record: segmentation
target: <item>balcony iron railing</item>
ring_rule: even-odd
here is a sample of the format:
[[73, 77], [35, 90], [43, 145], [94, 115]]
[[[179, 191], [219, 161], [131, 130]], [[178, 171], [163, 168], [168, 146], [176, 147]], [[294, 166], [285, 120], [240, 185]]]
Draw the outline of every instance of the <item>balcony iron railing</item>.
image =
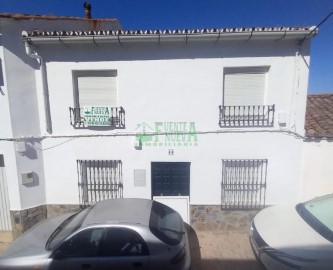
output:
[[275, 105], [248, 105], [244, 106], [219, 106], [219, 123], [220, 127], [270, 127], [274, 126], [274, 121]]
[[[125, 128], [125, 110], [121, 107], [112, 107], [111, 106], [108, 120], [108, 124], [106, 126], [105, 124], [101, 125], [102, 127], [111, 128], [115, 128], [120, 129]], [[78, 128], [86, 128], [90, 127], [85, 120], [84, 116], [83, 115], [83, 108], [73, 108], [69, 107], [70, 113], [70, 123], [73, 127]], [[99, 125], [94, 125], [95, 127]]]

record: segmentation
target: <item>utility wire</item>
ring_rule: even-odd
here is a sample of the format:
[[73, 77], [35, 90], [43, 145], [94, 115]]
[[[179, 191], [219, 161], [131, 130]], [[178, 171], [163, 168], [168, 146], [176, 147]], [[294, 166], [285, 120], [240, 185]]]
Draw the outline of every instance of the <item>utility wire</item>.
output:
[[293, 135], [294, 137], [304, 139], [305, 137], [298, 133], [291, 130], [270, 130], [266, 129], [262, 130], [245, 130], [232, 129], [228, 130], [219, 130], [197, 131], [193, 132], [189, 131], [183, 132], [148, 132], [144, 133], [140, 132], [126, 132], [107, 134], [91, 134], [69, 135], [52, 135], [36, 136], [13, 138], [0, 138], [0, 141], [11, 141], [18, 142], [16, 141], [34, 140], [55, 139], [59, 139], [63, 138], [68, 139], [87, 138], [110, 137], [135, 137], [148, 136], [171, 135], [200, 135], [213, 134], [248, 133], [278, 133], [282, 134]]
[[300, 42], [300, 45], [302, 45], [304, 41], [308, 39], [311, 34], [316, 31], [319, 27], [327, 21], [332, 14], [333, 16], [333, 11], [329, 13], [315, 28]]

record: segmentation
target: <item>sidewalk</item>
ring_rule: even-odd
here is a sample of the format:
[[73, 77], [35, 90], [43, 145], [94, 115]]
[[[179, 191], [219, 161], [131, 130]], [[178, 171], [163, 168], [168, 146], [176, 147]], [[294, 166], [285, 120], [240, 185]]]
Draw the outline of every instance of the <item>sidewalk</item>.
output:
[[247, 232], [228, 232], [206, 231], [200, 231], [196, 232], [192, 229], [189, 234], [191, 244], [192, 266], [192, 270], [264, 270], [264, 268], [256, 259], [251, 248]]
[[8, 247], [9, 243], [11, 243], [13, 241], [12, 234], [11, 232], [4, 231], [0, 231], [0, 256], [4, 250]]

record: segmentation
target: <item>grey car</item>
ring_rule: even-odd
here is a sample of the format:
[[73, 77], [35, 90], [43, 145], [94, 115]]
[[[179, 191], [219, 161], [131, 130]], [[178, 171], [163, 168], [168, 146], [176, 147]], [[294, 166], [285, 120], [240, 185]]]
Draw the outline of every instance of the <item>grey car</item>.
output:
[[126, 269], [133, 269], [186, 270], [190, 269], [190, 251], [188, 238], [182, 218], [176, 211], [156, 201], [141, 199], [116, 199], [100, 202], [73, 215], [68, 214], [55, 218], [44, 220], [29, 230], [11, 244], [5, 253], [0, 258], [0, 269], [17, 269], [52, 270], [57, 269], [66, 270], [87, 269], [98, 270], [115, 269], [119, 270]]

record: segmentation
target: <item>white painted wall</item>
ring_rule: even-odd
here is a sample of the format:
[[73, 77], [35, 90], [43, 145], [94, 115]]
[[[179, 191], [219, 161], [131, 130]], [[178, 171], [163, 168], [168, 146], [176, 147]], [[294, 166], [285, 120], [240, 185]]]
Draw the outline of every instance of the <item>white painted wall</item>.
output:
[[[222, 159], [268, 158], [266, 204], [273, 204], [293, 202], [299, 200], [300, 194], [300, 172], [301, 158], [300, 153], [302, 145], [302, 141], [295, 140], [294, 137], [282, 134], [246, 134], [211, 134], [198, 136], [198, 147], [145, 147], [141, 150], [136, 150], [133, 145], [133, 137], [89, 138], [80, 138], [72, 140], [64, 139], [48, 139], [44, 141], [43, 146], [51, 149], [44, 151], [44, 155], [46, 178], [46, 192], [47, 202], [51, 204], [65, 203], [70, 205], [79, 203], [78, 186], [78, 178], [76, 166], [76, 159], [89, 159], [93, 160], [104, 159], [111, 159], [122, 160], [123, 166], [124, 197], [151, 198], [151, 162], [191, 162], [190, 204], [217, 205], [221, 203]], [[146, 187], [135, 187], [134, 182], [134, 169], [146, 169]], [[174, 149], [174, 155], [170, 156], [167, 152], [170, 148]]]
[[[37, 49], [47, 62], [47, 66], [53, 134], [41, 142], [35, 141], [29, 144], [35, 155], [35, 159], [16, 155], [17, 173], [30, 167], [39, 172], [40, 178], [39, 186], [26, 188], [19, 185], [20, 207], [25, 208], [41, 203], [58, 204], [77, 204], [79, 200], [78, 192], [76, 159], [120, 159], [123, 163], [124, 197], [134, 197], [151, 198], [151, 162], [162, 161], [172, 161], [191, 162], [190, 204], [221, 204], [221, 159], [268, 159], [268, 167], [266, 204], [293, 202], [299, 200], [301, 193], [301, 162], [302, 140], [286, 133], [288, 130], [304, 134], [303, 127], [308, 70], [300, 56], [296, 58], [297, 40], [267, 41], [231, 42], [205, 42], [183, 43], [141, 44], [85, 45], [79, 44], [71, 46], [53, 45], [42, 45]], [[249, 66], [269, 66], [267, 93], [267, 104], [276, 104], [276, 119], [274, 127], [253, 129], [247, 128], [235, 129], [234, 132], [214, 135], [213, 131], [232, 130], [218, 127], [219, 115], [218, 106], [222, 104], [223, 69], [229, 67], [247, 67]], [[90, 70], [93, 69], [116, 69], [118, 73], [118, 103], [126, 110], [126, 130], [103, 130], [75, 129], [70, 125], [69, 108], [74, 106], [72, 76], [72, 70]], [[133, 145], [134, 136], [117, 136], [117, 134], [137, 132], [137, 125], [143, 122], [153, 125], [154, 122], [195, 122], [197, 131], [213, 133], [198, 135], [198, 147], [145, 147], [141, 150], [136, 150]], [[11, 55], [8, 50], [8, 58], [12, 61], [9, 70], [18, 65], [23, 68], [19, 76], [28, 76], [31, 84], [33, 106], [28, 102], [24, 108], [31, 117], [33, 127], [20, 128], [20, 121], [11, 116], [18, 135], [45, 134], [44, 112], [40, 73], [34, 61], [22, 55], [23, 44], [18, 44], [18, 52]], [[146, 169], [146, 187], [134, 187], [133, 169]], [[22, 91], [19, 86], [11, 87], [15, 97], [9, 100], [11, 111], [24, 105], [17, 95]], [[279, 112], [287, 113], [288, 123], [284, 128], [278, 125], [277, 116]], [[55, 136], [93, 135], [112, 135], [116, 136], [107, 137], [77, 138], [55, 138]], [[304, 59], [309, 60], [309, 47], [306, 40], [304, 48]], [[174, 149], [174, 156], [167, 155], [170, 148]], [[17, 83], [11, 78], [12, 84]]]
[[[150, 168], [152, 161], [174, 161], [191, 162], [191, 204], [221, 204], [221, 159], [244, 159], [249, 158], [268, 159], [268, 170], [266, 200], [267, 204], [294, 202], [300, 199], [302, 140], [282, 132], [286, 130], [298, 131], [303, 134], [301, 127], [305, 106], [299, 107], [295, 116], [295, 104], [301, 104], [299, 96], [305, 96], [308, 72], [296, 57], [297, 42], [287, 41], [280, 43], [268, 41], [248, 43], [223, 43], [218, 45], [209, 43], [181, 44], [144, 45], [140, 44], [109, 47], [101, 44], [97, 49], [91, 46], [80, 46], [80, 51], [75, 47], [60, 47], [56, 45], [41, 48], [41, 53], [47, 59], [47, 63], [51, 108], [54, 135], [83, 135], [112, 134], [126, 132], [136, 132], [137, 124], [144, 122], [152, 125], [156, 122], [195, 122], [197, 130], [202, 132], [224, 130], [218, 126], [218, 106], [222, 104], [223, 69], [227, 67], [262, 66], [269, 66], [267, 94], [267, 104], [276, 104], [276, 119], [279, 112], [285, 112], [290, 120], [286, 127], [280, 127], [276, 120], [274, 128], [263, 128], [268, 132], [262, 133], [255, 132], [264, 129], [237, 129], [237, 133], [199, 135], [199, 147], [145, 147], [141, 150], [136, 150], [133, 145], [133, 137], [84, 138], [72, 140], [44, 152], [44, 163], [46, 170], [46, 199], [48, 203], [78, 203], [78, 193], [76, 163], [76, 159], [119, 159], [123, 161], [124, 197], [151, 198]], [[126, 112], [126, 130], [104, 131], [74, 129], [69, 123], [69, 114], [68, 107], [74, 107], [72, 77], [72, 70], [89, 70], [92, 69], [116, 69], [118, 73], [118, 97], [119, 105], [123, 106]], [[134, 187], [133, 169], [146, 169], [147, 187]], [[43, 141], [43, 147], [48, 148], [66, 141], [67, 139], [50, 139]], [[168, 156], [168, 148], [174, 148], [175, 156]], [[59, 195], [65, 185], [67, 190]], [[269, 131], [278, 132], [273, 134]]]
[[319, 141], [314, 141], [304, 142], [303, 161], [303, 170], [302, 170], [304, 182], [302, 188], [302, 199], [307, 200], [319, 196], [327, 194], [333, 193], [333, 141], [321, 140]]
[[[9, 141], [0, 141], [0, 152], [4, 157], [5, 168], [3, 170], [6, 176], [5, 182], [6, 181], [8, 190], [10, 205], [11, 209], [20, 209], [20, 199], [18, 186], [17, 171], [15, 155], [14, 147], [14, 143]], [[9, 93], [6, 80], [6, 69], [4, 53], [3, 41], [3, 37], [4, 36], [0, 35], [0, 65], [1, 63], [0, 72], [0, 86], [1, 90], [0, 97], [0, 138], [12, 138], [13, 136], [10, 113], [10, 106], [8, 97]], [[3, 31], [1, 25], [0, 26], [0, 33], [4, 32]]]

